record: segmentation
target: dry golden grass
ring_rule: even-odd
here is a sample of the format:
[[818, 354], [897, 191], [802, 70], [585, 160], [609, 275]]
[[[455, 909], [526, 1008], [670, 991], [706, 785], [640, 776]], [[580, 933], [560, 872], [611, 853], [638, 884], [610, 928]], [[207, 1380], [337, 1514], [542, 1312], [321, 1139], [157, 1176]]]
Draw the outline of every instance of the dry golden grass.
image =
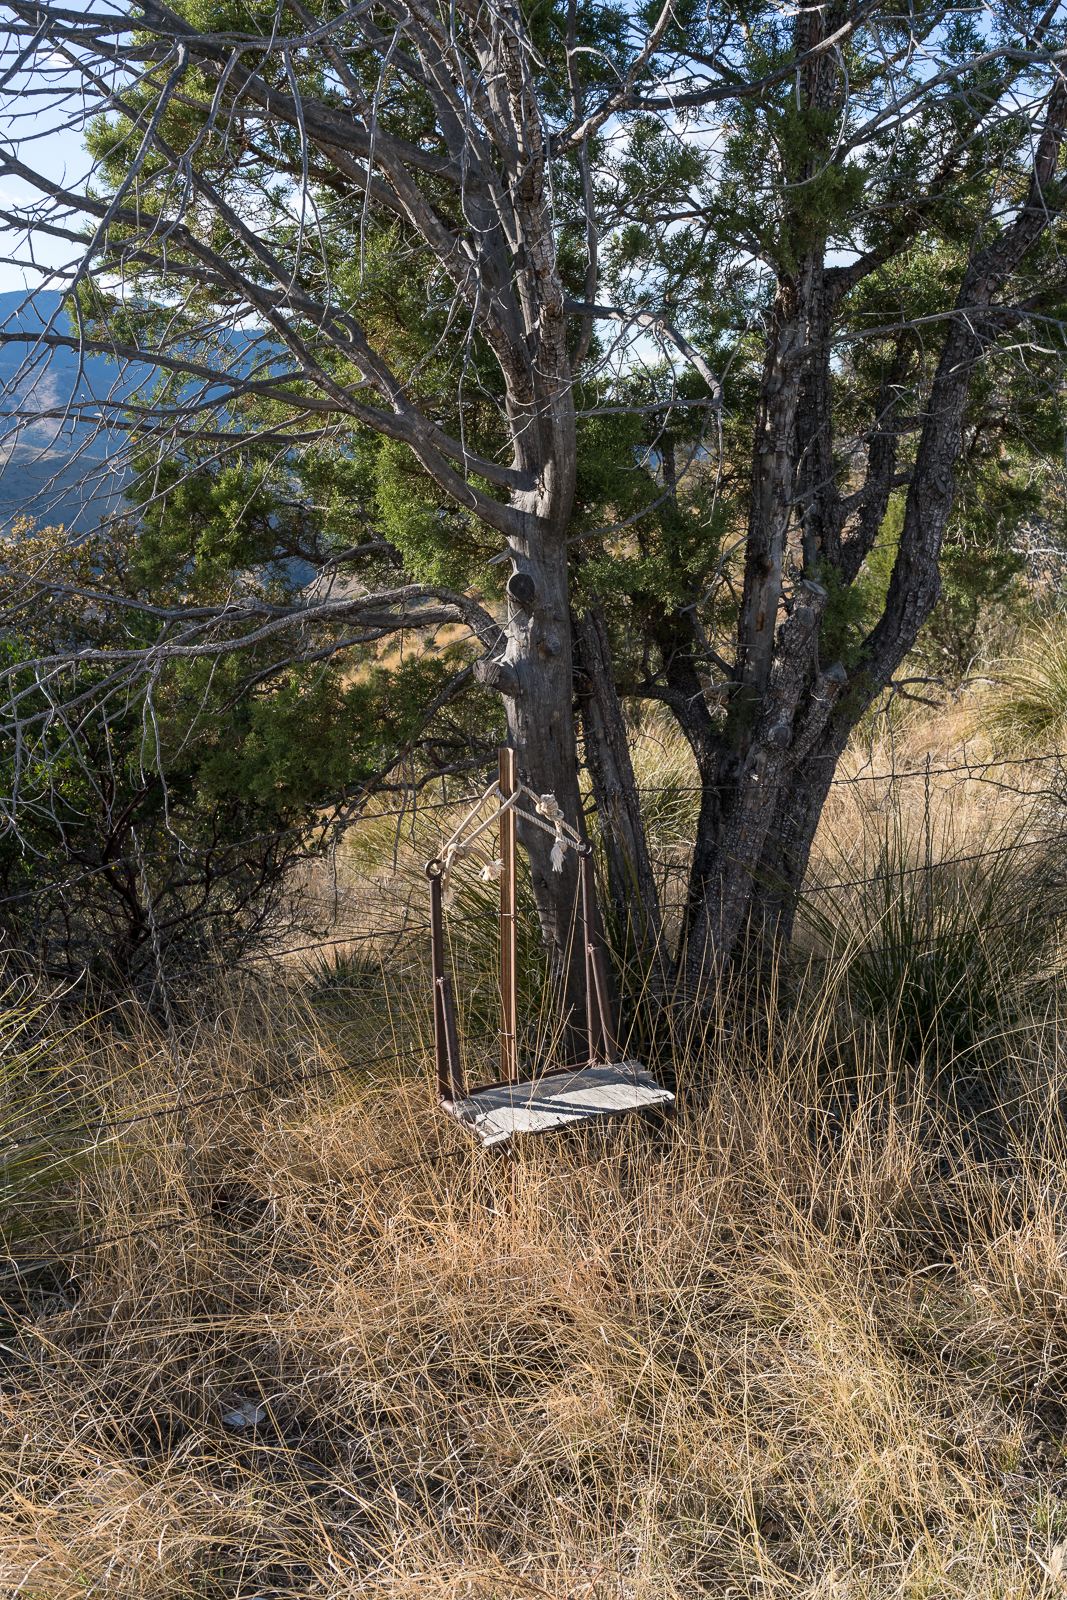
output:
[[1030, 750], [1058, 745], [1062, 751], [1067, 739], [1067, 624], [1062, 614], [1049, 616], [1022, 635], [1015, 653], [998, 659], [992, 665], [994, 681], [983, 708], [983, 721], [991, 736], [1009, 748]]
[[[109, 1116], [151, 1113], [121, 1135], [113, 1162], [78, 1179], [69, 1222], [113, 1243], [76, 1249], [22, 1275], [3, 1342], [0, 1593], [52, 1600], [75, 1597], [531, 1596], [567, 1600], [674, 1600], [704, 1594], [905, 1600], [1058, 1594], [1067, 1589], [1067, 1140], [1059, 1111], [1067, 1085], [1065, 991], [1055, 978], [1005, 1028], [1000, 1104], [965, 1122], [897, 1052], [892, 1030], [850, 1000], [848, 953], [790, 980], [788, 1004], [767, 991], [762, 1017], [745, 1022], [728, 994], [703, 1035], [658, 1041], [681, 1073], [678, 1115], [518, 1145], [512, 1158], [474, 1150], [430, 1104], [428, 1032], [418, 940], [358, 942], [376, 888], [342, 863], [350, 960], [312, 992], [301, 968], [221, 981], [187, 1012], [173, 1040], [143, 1015], [85, 1024], [78, 1069]], [[981, 795], [964, 786], [951, 826], [937, 795], [943, 837], [985, 839]], [[415, 906], [419, 834], [406, 845], [399, 902]], [[829, 828], [857, 825], [858, 789], [843, 788]], [[477, 941], [461, 946], [474, 987], [490, 985]], [[167, 1116], [180, 1083], [191, 1109]]]
[[1062, 787], [1054, 759], [1033, 748], [1017, 751], [1015, 759], [986, 737], [982, 698], [967, 694], [947, 703], [940, 712], [912, 711], [854, 741], [842, 759], [822, 817], [812, 856], [816, 875], [844, 877], [852, 867], [859, 876], [868, 850], [871, 821], [896, 812], [910, 837], [924, 837], [929, 816], [931, 851], [934, 858], [994, 847], [1004, 835], [1038, 837], [1062, 811], [1062, 802], [1049, 793]]
[[[193, 1064], [196, 1089], [244, 1088], [241, 1098], [138, 1125], [120, 1161], [82, 1184], [78, 1219], [119, 1242], [80, 1254], [74, 1276], [41, 1274], [6, 1348], [0, 1584], [20, 1595], [645, 1595], [743, 1594], [980, 1595], [1041, 1592], [1063, 1528], [1067, 1282], [1062, 1213], [1066, 1153], [1053, 1119], [1063, 1062], [1059, 1017], [1032, 1026], [998, 1163], [970, 1155], [932, 1102], [908, 1101], [875, 1029], [844, 1025], [836, 997], [816, 993], [756, 1043], [723, 1032], [712, 1046], [688, 1041], [694, 1089], [674, 1122], [522, 1146], [513, 1162], [473, 1150], [432, 1110], [421, 1078], [351, 1087], [334, 1034], [282, 989], [229, 993], [229, 1031], [203, 1027], [175, 1050], [147, 1030], [96, 1048], [97, 1071], [122, 1082], [122, 1110]], [[278, 1022], [304, 1038], [304, 1065], [336, 1072], [317, 1086], [251, 1093]], [[241, 1400], [266, 1408], [254, 1430], [222, 1421]]]

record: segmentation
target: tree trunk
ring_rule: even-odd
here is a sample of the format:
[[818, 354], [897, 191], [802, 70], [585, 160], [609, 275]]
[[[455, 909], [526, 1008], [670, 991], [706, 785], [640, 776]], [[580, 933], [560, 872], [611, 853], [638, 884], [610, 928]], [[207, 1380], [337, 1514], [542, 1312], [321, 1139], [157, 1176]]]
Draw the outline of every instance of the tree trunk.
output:
[[[487, 55], [489, 95], [513, 140], [511, 193], [521, 250], [513, 281], [522, 325], [521, 337], [502, 333], [495, 347], [507, 386], [507, 409], [515, 469], [532, 488], [512, 490], [511, 509], [517, 515], [507, 537], [511, 565], [505, 650], [501, 659], [477, 664], [476, 676], [503, 694], [519, 780], [536, 794], [552, 793], [571, 827], [578, 825], [580, 808], [574, 717], [567, 541], [576, 481], [577, 443], [572, 367], [566, 336], [565, 299], [556, 251], [542, 119], [513, 23], [494, 16], [486, 36], [493, 40]], [[567, 849], [560, 872], [552, 868], [553, 835], [519, 819], [518, 838], [529, 854], [535, 902], [549, 956], [568, 1060], [584, 1058], [585, 970], [583, 943], [578, 933], [579, 879], [577, 857]], [[490, 209], [487, 189], [479, 202]]]
[[624, 719], [611, 666], [610, 645], [602, 609], [598, 605], [571, 619], [575, 638], [585, 756], [606, 849], [612, 909], [624, 948], [632, 951], [656, 993], [664, 992], [669, 970], [662, 944], [662, 925], [658, 889], [648, 849]]
[[[574, 449], [547, 438], [537, 497], [525, 513], [526, 535], [512, 535], [509, 552], [514, 569], [507, 586], [508, 616], [503, 657], [476, 665], [478, 679], [501, 693], [506, 707], [509, 741], [516, 751], [517, 777], [536, 795], [552, 793], [571, 827], [579, 825], [581, 804], [576, 755], [566, 536], [574, 487]], [[578, 931], [579, 875], [575, 851], [567, 849], [560, 871], [550, 863], [555, 836], [519, 818], [518, 836], [529, 857], [534, 895], [564, 1030], [566, 1058], [580, 1060], [586, 1052], [582, 1028], [585, 1011], [584, 952]], [[568, 409], [569, 391], [543, 404], [542, 413], [552, 411], [557, 425]]]
[[[845, 682], [843, 672], [826, 714], [818, 706], [826, 673], [818, 676], [807, 698], [806, 723], [815, 736], [806, 740], [803, 721], [776, 764], [772, 758], [758, 775], [759, 800], [740, 804], [751, 833], [746, 840], [735, 827], [731, 846], [739, 855], [752, 850], [752, 823], [760, 833], [757, 864], [751, 878], [758, 886], [757, 914], [763, 943], [779, 947], [791, 937], [797, 902], [818, 823], [838, 760], [856, 723], [899, 668], [941, 595], [940, 551], [955, 495], [955, 468], [962, 448], [965, 410], [975, 371], [996, 338], [1023, 318], [1021, 310], [993, 306], [992, 299], [1010, 273], [1017, 269], [1065, 200], [1065, 184], [1051, 190], [1067, 115], [1067, 86], [1060, 82], [1051, 97], [1028, 196], [1012, 226], [976, 256], [965, 276], [931, 389], [909, 489], [899, 547], [882, 616], [866, 640], [845, 708], [837, 712], [833, 704]], [[872, 467], [877, 453], [878, 470], [870, 486], [875, 507], [887, 505], [894, 452], [884, 437], [871, 443]], [[839, 553], [840, 566], [846, 579], [854, 576], [862, 559], [847, 541]], [[869, 511], [853, 537], [869, 546], [871, 516]], [[724, 926], [711, 952], [720, 960], [730, 930]], [[782, 662], [791, 651], [783, 639]], [[796, 610], [782, 634], [795, 622]]]
[[[761, 853], [802, 693], [815, 668], [815, 636], [827, 595], [817, 585], [807, 584], [803, 603], [779, 627], [790, 527], [796, 493], [796, 426], [802, 367], [794, 352], [807, 343], [811, 302], [821, 289], [821, 255], [813, 252], [801, 264], [796, 278], [785, 278], [776, 296], [758, 402], [744, 586], [738, 622], [737, 686], [732, 694], [726, 726], [703, 784], [716, 792], [715, 840], [701, 839], [692, 864], [690, 886], [691, 913], [683, 964], [686, 991], [697, 995], [729, 958], [747, 917], [755, 869]], [[834, 699], [841, 685], [828, 678], [821, 688]], [[813, 725], [803, 727], [803, 739], [813, 742], [820, 730]]]
[[749, 950], [752, 958], [765, 967], [791, 942], [800, 895], [818, 825], [838, 763], [854, 726], [852, 715], [837, 718], [826, 729], [807, 758], [788, 772], [775, 797], [774, 810], [754, 877], [752, 904], [749, 922]]

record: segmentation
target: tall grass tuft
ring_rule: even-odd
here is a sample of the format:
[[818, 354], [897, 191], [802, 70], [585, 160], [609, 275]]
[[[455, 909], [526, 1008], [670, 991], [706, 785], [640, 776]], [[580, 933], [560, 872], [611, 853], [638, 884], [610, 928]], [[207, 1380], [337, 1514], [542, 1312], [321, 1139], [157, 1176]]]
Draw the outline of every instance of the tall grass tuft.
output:
[[1067, 747], [1067, 622], [1061, 617], [1049, 621], [1028, 636], [1018, 653], [997, 663], [994, 668], [996, 683], [983, 708], [982, 719], [989, 734], [999, 743], [1009, 748], [1045, 748], [1049, 746]]
[[93, 1137], [80, 1086], [76, 1086], [67, 1062], [68, 1041], [49, 1037], [42, 1027], [51, 1008], [28, 999], [20, 982], [0, 995], [0, 1251], [28, 1238], [54, 1218], [57, 1190], [103, 1156], [102, 1148]]
[[1063, 933], [1067, 925], [1067, 874], [1062, 833], [1035, 828], [1031, 811], [1020, 807], [1007, 822], [959, 837], [945, 814], [925, 821], [906, 811], [894, 789], [883, 811], [865, 819], [868, 847], [863, 854], [823, 858], [809, 878], [800, 918], [843, 974], [853, 1002], [885, 1027], [898, 1059], [944, 1085], [963, 1072], [995, 1067], [1017, 1018], [1053, 990], [1062, 976]]

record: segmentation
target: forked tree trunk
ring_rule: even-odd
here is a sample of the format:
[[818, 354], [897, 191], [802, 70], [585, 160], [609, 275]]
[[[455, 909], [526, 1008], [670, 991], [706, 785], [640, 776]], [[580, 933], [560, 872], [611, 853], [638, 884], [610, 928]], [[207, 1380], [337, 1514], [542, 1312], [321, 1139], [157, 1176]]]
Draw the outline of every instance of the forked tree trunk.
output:
[[[906, 503], [898, 553], [882, 615], [866, 641], [862, 665], [846, 703], [830, 717], [815, 744], [791, 764], [786, 781], [780, 785], [759, 854], [757, 919], [764, 937], [777, 945], [791, 938], [796, 905], [815, 834], [836, 763], [856, 723], [874, 698], [893, 678], [941, 595], [940, 551], [956, 491], [955, 470], [962, 449], [965, 409], [976, 368], [995, 341], [1024, 318], [1025, 309], [995, 306], [994, 297], [1061, 211], [1066, 197], [1064, 179], [1053, 185], [1067, 118], [1067, 87], [1061, 78], [1053, 91], [1035, 158], [1029, 193], [1013, 224], [972, 260], [957, 298], [957, 314], [950, 327], [932, 385]], [[863, 557], [848, 548], [851, 541], [835, 553], [846, 582], [853, 578]], [[882, 439], [882, 505], [888, 498], [887, 444]], [[871, 538], [861, 525], [855, 539]]]
[[[832, 450], [829, 330], [834, 303], [855, 279], [852, 267], [825, 273], [817, 241], [778, 289], [758, 405], [746, 573], [738, 628], [737, 688], [714, 753], [695, 751], [715, 802], [706, 811], [715, 838], [698, 838], [691, 883], [691, 918], [681, 975], [685, 993], [696, 998], [720, 974], [750, 927], [768, 949], [791, 937], [797, 899], [837, 761], [861, 715], [894, 676], [940, 596], [939, 552], [953, 503], [967, 400], [976, 368], [995, 340], [1025, 317], [1025, 308], [995, 306], [994, 297], [1064, 206], [1065, 181], [1054, 181], [1067, 113], [1067, 86], [1060, 80], [1051, 94], [1027, 196], [1010, 227], [971, 260], [932, 384], [911, 478], [898, 552], [882, 616], [867, 638], [850, 685], [843, 667], [820, 656], [819, 639], [828, 594], [818, 579], [854, 581], [885, 513], [893, 480], [895, 377], [888, 383], [869, 445], [869, 467], [862, 505], [849, 508], [838, 496]], [[790, 521], [796, 514], [801, 580], [783, 619]], [[845, 508], [859, 511], [852, 534], [844, 540]]]
[[[784, 620], [780, 618], [790, 527], [796, 499], [796, 429], [803, 365], [796, 352], [808, 343], [813, 303], [823, 292], [820, 250], [801, 260], [796, 273], [782, 280], [776, 297], [758, 400], [745, 576], [738, 625], [737, 681], [725, 726], [701, 763], [703, 783], [715, 793], [715, 839], [701, 839], [691, 870], [689, 927], [681, 964], [686, 992], [698, 995], [729, 958], [748, 916], [754, 873], [796, 742], [813, 747], [844, 681], [840, 666], [816, 672], [816, 643], [826, 599], [825, 591], [813, 581], [804, 585], [801, 601]], [[802, 708], [811, 680], [816, 680], [817, 694]]]

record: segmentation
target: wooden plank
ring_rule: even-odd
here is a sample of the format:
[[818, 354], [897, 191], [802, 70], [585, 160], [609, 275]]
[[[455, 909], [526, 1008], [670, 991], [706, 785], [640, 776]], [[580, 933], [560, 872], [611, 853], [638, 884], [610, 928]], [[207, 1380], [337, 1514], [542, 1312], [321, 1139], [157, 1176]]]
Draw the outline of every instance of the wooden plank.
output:
[[554, 1073], [529, 1082], [494, 1084], [444, 1107], [486, 1146], [502, 1142], [517, 1133], [543, 1134], [585, 1120], [673, 1103], [674, 1097], [635, 1061], [620, 1061], [612, 1063], [595, 1063], [563, 1073]]

